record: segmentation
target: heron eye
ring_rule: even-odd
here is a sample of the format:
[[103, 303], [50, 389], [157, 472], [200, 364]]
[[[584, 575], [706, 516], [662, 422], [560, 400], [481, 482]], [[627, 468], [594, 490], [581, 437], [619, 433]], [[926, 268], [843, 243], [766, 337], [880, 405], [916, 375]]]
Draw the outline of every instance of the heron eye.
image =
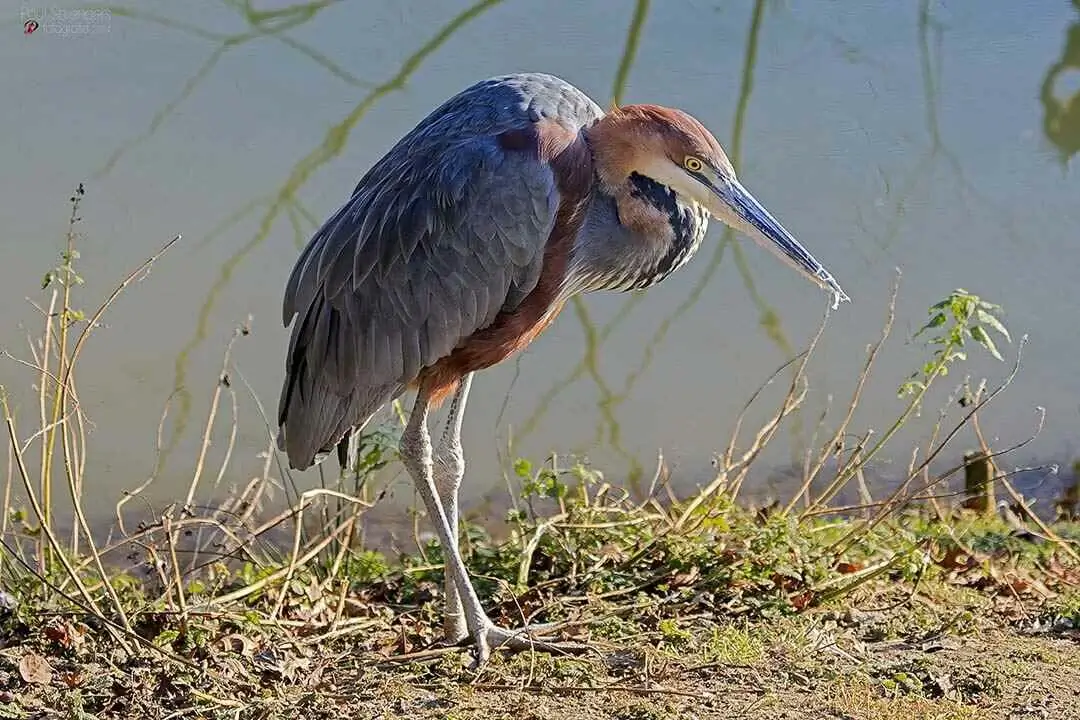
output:
[[687, 156], [684, 160], [684, 167], [691, 172], [700, 172], [703, 167], [703, 163], [699, 158], [692, 156]]

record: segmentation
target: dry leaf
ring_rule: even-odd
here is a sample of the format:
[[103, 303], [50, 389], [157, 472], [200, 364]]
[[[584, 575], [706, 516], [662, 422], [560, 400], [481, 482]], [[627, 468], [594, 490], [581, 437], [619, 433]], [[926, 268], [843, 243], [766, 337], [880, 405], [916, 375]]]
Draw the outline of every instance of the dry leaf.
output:
[[67, 631], [67, 627], [63, 624], [53, 624], [43, 628], [43, 633], [48, 640], [62, 645], [66, 648], [70, 643]]
[[30, 684], [49, 684], [52, 679], [52, 668], [46, 659], [41, 656], [31, 652], [23, 656], [19, 662], [19, 671], [21, 676], [24, 681]]
[[252, 656], [256, 648], [256, 644], [254, 640], [238, 633], [232, 633], [220, 639], [220, 644], [224, 650], [236, 653], [245, 656]]
[[1007, 585], [1011, 588], [1012, 591], [1018, 594], [1021, 594], [1025, 592], [1031, 587], [1031, 583], [1025, 579], [1020, 577], [1014, 577], [1007, 581]]
[[45, 627], [43, 631], [46, 638], [55, 643], [68, 650], [77, 649], [83, 644], [85, 631], [68, 621], [63, 621]]
[[673, 587], [687, 587], [693, 585], [700, 575], [699, 567], [693, 566], [689, 571], [676, 573], [672, 578], [670, 584]]
[[972, 569], [978, 565], [978, 561], [964, 550], [955, 546], [947, 549], [944, 555], [937, 563], [943, 568], [948, 571], [958, 571], [962, 572]]
[[61, 674], [61, 679], [70, 690], [83, 685], [86, 679], [86, 675], [81, 672], [67, 672]]

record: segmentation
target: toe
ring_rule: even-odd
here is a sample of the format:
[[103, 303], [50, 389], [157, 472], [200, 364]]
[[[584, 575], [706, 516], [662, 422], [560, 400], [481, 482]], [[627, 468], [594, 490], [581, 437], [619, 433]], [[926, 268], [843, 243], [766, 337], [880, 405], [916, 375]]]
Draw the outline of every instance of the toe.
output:
[[469, 633], [475, 646], [475, 662], [471, 665], [475, 669], [487, 662], [492, 651], [500, 649], [514, 652], [531, 651], [538, 651], [561, 654], [585, 652], [591, 650], [590, 646], [578, 643], [556, 641], [542, 637], [545, 632], [563, 627], [566, 623], [553, 623], [529, 626], [514, 630], [508, 630], [495, 625], [489, 621], [480, 627], [477, 632]]

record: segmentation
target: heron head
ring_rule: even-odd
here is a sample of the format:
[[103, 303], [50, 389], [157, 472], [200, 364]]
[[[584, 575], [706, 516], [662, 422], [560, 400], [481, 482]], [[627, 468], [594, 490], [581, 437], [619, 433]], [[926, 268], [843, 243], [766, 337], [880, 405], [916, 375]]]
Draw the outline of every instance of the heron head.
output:
[[632, 105], [613, 109], [601, 123], [608, 126], [600, 131], [601, 145], [597, 153], [598, 171], [603, 183], [611, 185], [624, 184], [635, 172], [669, 188], [684, 202], [700, 205], [713, 217], [770, 250], [814, 283], [832, 293], [837, 301], [849, 301], [848, 297], [825, 267], [806, 250], [738, 180], [734, 169], [724, 150], [709, 130], [686, 112], [654, 105]]

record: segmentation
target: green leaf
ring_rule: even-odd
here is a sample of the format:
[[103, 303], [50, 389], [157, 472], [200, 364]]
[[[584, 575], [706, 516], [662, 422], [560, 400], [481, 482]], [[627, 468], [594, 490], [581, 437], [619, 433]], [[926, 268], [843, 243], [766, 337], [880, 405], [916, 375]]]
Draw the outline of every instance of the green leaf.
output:
[[915, 333], [914, 337], [917, 337], [927, 331], [945, 324], [947, 319], [945, 314], [943, 312], [939, 312], [932, 316], [930, 320]]
[[176, 630], [164, 630], [155, 637], [152, 642], [159, 647], [164, 647], [174, 642], [179, 636], [179, 632]]
[[531, 479], [532, 473], [532, 464], [528, 459], [522, 458], [518, 458], [514, 463], [514, 471], [517, 476], [526, 480]]
[[980, 309], [977, 313], [978, 320], [983, 324], [988, 326], [1003, 336], [1007, 341], [1011, 342], [1011, 338], [1008, 332], [1002, 323], [990, 313], [984, 310]]
[[966, 324], [970, 319], [974, 312], [975, 308], [975, 304], [971, 297], [960, 297], [955, 300], [953, 306], [953, 312], [957, 319]]
[[45, 273], [42, 282], [41, 289], [44, 290], [53, 282], [54, 278], [54, 274], [50, 271]]
[[971, 333], [973, 338], [987, 349], [997, 360], [1002, 361], [1003, 359], [993, 341], [983, 328], [982, 326], [976, 325], [971, 328]]
[[914, 381], [906, 382], [901, 385], [898, 390], [898, 397], [903, 397], [916, 394], [921, 389], [925, 388], [925, 386], [922, 382]]

